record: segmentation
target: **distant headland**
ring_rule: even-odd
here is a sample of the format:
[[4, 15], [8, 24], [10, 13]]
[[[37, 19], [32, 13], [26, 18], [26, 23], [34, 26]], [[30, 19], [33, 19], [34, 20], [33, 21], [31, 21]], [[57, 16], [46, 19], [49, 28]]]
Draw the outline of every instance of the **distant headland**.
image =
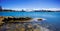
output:
[[16, 10], [6, 9], [2, 9], [1, 5], [0, 8], [0, 12], [60, 12], [60, 10], [52, 11], [54, 10], [39, 10], [41, 9], [37, 10], [30, 10], [32, 11], [21, 9], [23, 10]]

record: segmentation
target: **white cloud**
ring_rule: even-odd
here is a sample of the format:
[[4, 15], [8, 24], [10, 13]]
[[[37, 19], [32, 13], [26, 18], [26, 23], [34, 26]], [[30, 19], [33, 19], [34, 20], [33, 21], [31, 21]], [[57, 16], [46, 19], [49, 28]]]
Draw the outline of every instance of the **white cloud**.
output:
[[44, 10], [49, 10], [53, 11], [60, 10], [60, 8], [41, 8]]
[[38, 10], [48, 10], [55, 11], [60, 10], [60, 8], [2, 8], [5, 9], [10, 9], [18, 11], [21, 11], [22, 9], [26, 11]]

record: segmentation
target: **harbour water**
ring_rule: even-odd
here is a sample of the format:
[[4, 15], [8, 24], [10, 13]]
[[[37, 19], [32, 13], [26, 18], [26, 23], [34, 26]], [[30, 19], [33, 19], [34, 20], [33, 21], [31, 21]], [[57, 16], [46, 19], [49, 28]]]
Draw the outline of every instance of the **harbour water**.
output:
[[20, 17], [26, 17], [39, 18], [45, 18], [47, 20], [43, 21], [49, 24], [47, 25], [52, 25], [50, 26], [56, 28], [56, 30], [54, 31], [60, 31], [60, 24], [59, 26], [60, 22], [60, 12], [0, 12], [0, 16], [7, 16]]

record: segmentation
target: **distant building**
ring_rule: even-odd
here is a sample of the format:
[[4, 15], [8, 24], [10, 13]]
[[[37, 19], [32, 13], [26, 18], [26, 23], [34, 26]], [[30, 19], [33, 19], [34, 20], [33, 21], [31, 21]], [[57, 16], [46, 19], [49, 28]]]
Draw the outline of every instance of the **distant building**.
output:
[[19, 12], [26, 12], [22, 9], [23, 10]]

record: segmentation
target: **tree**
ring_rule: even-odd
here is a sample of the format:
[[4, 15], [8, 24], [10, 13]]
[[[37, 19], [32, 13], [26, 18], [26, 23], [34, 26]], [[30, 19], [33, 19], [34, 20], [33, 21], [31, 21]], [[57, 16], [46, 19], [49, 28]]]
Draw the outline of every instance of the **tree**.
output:
[[2, 8], [0, 5], [0, 10], [1, 12]]

